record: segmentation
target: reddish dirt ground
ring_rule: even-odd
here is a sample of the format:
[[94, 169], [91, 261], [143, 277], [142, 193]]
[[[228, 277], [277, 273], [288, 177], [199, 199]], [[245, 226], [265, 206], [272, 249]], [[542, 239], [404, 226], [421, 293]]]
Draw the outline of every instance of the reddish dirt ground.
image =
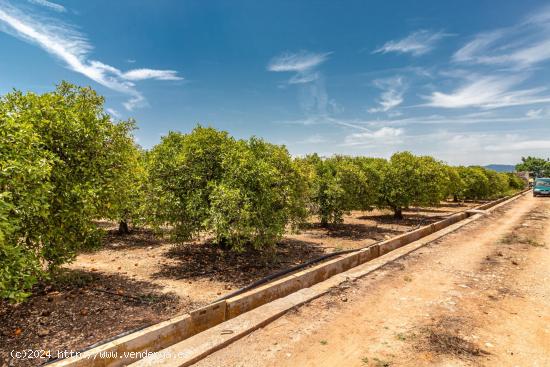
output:
[[421, 366], [550, 366], [550, 198], [534, 198], [528, 195], [392, 263], [369, 275], [299, 308], [199, 362], [197, 366]]
[[70, 265], [71, 269], [123, 275], [134, 280], [150, 282], [160, 287], [165, 292], [171, 292], [199, 303], [207, 303], [230, 291], [248, 284], [260, 278], [275, 272], [320, 256], [326, 253], [351, 248], [356, 248], [406, 232], [419, 226], [428, 224], [441, 219], [453, 213], [467, 209], [478, 204], [470, 203], [462, 204], [446, 203], [436, 208], [419, 208], [406, 211], [404, 220], [395, 220], [389, 211], [355, 212], [345, 217], [344, 223], [335, 225], [328, 229], [321, 227], [317, 222], [312, 222], [299, 234], [288, 234], [281, 242], [270, 257], [254, 252], [239, 254], [224, 251], [211, 245], [207, 240], [178, 244], [163, 240], [147, 231], [138, 231], [129, 236], [121, 237], [111, 232], [102, 250], [80, 255], [74, 263]]
[[[221, 250], [205, 241], [181, 244], [175, 244], [147, 230], [136, 230], [128, 236], [117, 236], [114, 223], [99, 223], [108, 230], [102, 249], [80, 254], [75, 262], [67, 267], [63, 280], [55, 284], [37, 286], [26, 303], [19, 305], [0, 304], [0, 366], [15, 364], [9, 357], [9, 351], [26, 349], [43, 350], [77, 350], [127, 331], [164, 320], [211, 302], [222, 295], [275, 272], [320, 256], [325, 253], [367, 245], [441, 219], [446, 216], [476, 205], [472, 203], [463, 204], [447, 203], [435, 208], [413, 209], [405, 212], [405, 220], [395, 221], [388, 211], [352, 212], [342, 224], [326, 229], [313, 222], [300, 234], [286, 235], [270, 258], [256, 252], [237, 254]], [[18, 360], [16, 365], [31, 366], [40, 364], [45, 359], [31, 359], [23, 361]]]

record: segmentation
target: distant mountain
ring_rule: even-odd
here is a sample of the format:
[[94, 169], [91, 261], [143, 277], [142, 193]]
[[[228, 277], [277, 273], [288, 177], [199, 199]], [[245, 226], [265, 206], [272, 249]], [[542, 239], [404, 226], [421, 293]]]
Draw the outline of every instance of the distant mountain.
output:
[[513, 165], [493, 164], [492, 164], [484, 166], [484, 168], [485, 168], [494, 170], [498, 172], [514, 172], [515, 170], [515, 166]]

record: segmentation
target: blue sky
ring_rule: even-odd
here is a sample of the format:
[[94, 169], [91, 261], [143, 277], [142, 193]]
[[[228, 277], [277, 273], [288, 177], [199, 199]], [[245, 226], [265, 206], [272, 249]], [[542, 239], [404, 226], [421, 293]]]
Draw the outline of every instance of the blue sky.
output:
[[288, 147], [293, 155], [317, 152], [326, 156], [336, 153], [387, 157], [396, 151], [409, 150], [418, 154], [431, 154], [452, 164], [516, 163], [522, 155], [550, 156], [550, 8], [545, 1], [333, 1], [261, 0], [239, 1], [88, 1], [0, 0], [0, 94], [15, 89], [45, 93], [61, 80], [92, 86], [106, 97], [107, 110], [117, 119], [135, 118], [138, 124], [137, 141], [148, 149], [170, 130], [188, 132], [198, 123], [223, 129], [240, 138], [256, 135]]

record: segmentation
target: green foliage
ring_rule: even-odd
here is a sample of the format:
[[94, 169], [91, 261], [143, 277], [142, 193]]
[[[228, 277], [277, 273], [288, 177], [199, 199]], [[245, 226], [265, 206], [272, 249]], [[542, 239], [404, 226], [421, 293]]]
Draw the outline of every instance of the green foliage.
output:
[[98, 242], [100, 234], [92, 220], [115, 212], [106, 208], [110, 207], [113, 196], [124, 184], [118, 175], [125, 166], [125, 155], [119, 153], [124, 145], [131, 143], [130, 132], [133, 128], [133, 122], [112, 124], [109, 115], [103, 112], [103, 99], [92, 90], [61, 83], [54, 92], [37, 95], [32, 93], [24, 94], [16, 91], [0, 98], [0, 247], [0, 254], [2, 266], [0, 278], [0, 296], [19, 301], [33, 283], [60, 265], [74, 258], [76, 251], [83, 246], [90, 246]]
[[489, 183], [489, 187], [488, 198], [495, 198], [504, 196], [508, 192], [509, 188], [509, 181], [507, 175], [504, 173], [500, 173], [490, 169], [485, 169], [484, 172], [488, 179]]
[[198, 126], [189, 134], [171, 133], [151, 151], [148, 163], [153, 200], [151, 209], [152, 221], [158, 225], [169, 224], [173, 226], [177, 237], [185, 240], [193, 238], [202, 232], [212, 233], [218, 242], [238, 251], [249, 245], [257, 249], [270, 247], [282, 236], [287, 225], [295, 228], [305, 219], [305, 182], [301, 172], [292, 161], [285, 147], [270, 144], [256, 138], [245, 141], [236, 141], [224, 132]]
[[222, 164], [224, 157], [236, 143], [227, 133], [208, 128], [198, 126], [189, 134], [184, 134], [173, 132], [162, 138], [161, 142], [152, 149], [148, 156], [149, 186], [150, 191], [148, 216], [150, 222], [156, 225], [172, 224], [177, 238], [183, 240], [188, 240], [209, 229], [208, 220], [210, 216], [211, 197], [216, 183], [220, 182], [223, 176]]
[[310, 212], [320, 218], [322, 225], [341, 223], [345, 214], [352, 210], [367, 210], [373, 205], [376, 199], [376, 189], [375, 185], [379, 175], [367, 159], [361, 160], [343, 156], [337, 156], [330, 158], [322, 159], [316, 155], [310, 155], [303, 159], [297, 159], [298, 164], [308, 168], [303, 169], [308, 172], [309, 182]]
[[508, 187], [512, 190], [520, 190], [524, 188], [526, 183], [525, 182], [522, 178], [518, 177], [515, 173], [506, 173], [508, 180]]
[[444, 196], [447, 198], [451, 197], [455, 201], [463, 197], [463, 194], [466, 187], [466, 184], [460, 174], [458, 167], [449, 166], [445, 166], [447, 177], [447, 183], [444, 189]]
[[[113, 123], [103, 109], [103, 99], [92, 90], [63, 83], [53, 92], [40, 95], [16, 91], [0, 98], [0, 297], [16, 301], [24, 299], [32, 285], [66, 262], [72, 260], [80, 248], [98, 245], [101, 233], [92, 220], [102, 218], [135, 224], [170, 225], [177, 239], [188, 240], [203, 234], [211, 234], [218, 243], [237, 251], [247, 248], [270, 249], [289, 230], [297, 230], [309, 214], [317, 215], [323, 225], [341, 223], [345, 214], [353, 210], [369, 210], [375, 207], [392, 209], [399, 218], [403, 209], [412, 206], [434, 205], [449, 197], [457, 199], [486, 199], [501, 196], [523, 187], [524, 182], [513, 174], [504, 174], [478, 167], [450, 167], [432, 158], [404, 152], [394, 154], [390, 160], [362, 157], [336, 156], [324, 159], [315, 154], [293, 160], [284, 146], [273, 145], [260, 139], [236, 140], [223, 131], [198, 126], [189, 134], [170, 132], [149, 152], [142, 151], [134, 142], [132, 134], [136, 124], [132, 120]], [[532, 171], [539, 175], [550, 175], [550, 163], [543, 159], [528, 157], [517, 168]]]
[[516, 171], [526, 171], [531, 173], [535, 177], [550, 177], [550, 160], [546, 159], [528, 156], [529, 157], [522, 157], [522, 163], [516, 165]]
[[260, 139], [252, 138], [248, 141], [237, 141], [224, 156], [222, 163], [223, 178], [217, 183], [212, 183], [213, 190], [210, 196], [211, 205], [209, 217], [207, 221], [208, 227], [215, 235], [218, 242], [227, 242], [234, 250], [243, 250], [247, 244], [257, 249], [270, 248], [284, 233], [288, 224], [294, 230], [305, 220], [305, 189], [304, 180], [284, 147], [267, 143]]
[[131, 134], [135, 127], [135, 122], [131, 120], [118, 122], [117, 129], [113, 129], [111, 137], [110, 157], [111, 167], [103, 176], [102, 192], [103, 204], [99, 211], [104, 218], [122, 222], [127, 224], [131, 222], [135, 224], [144, 224], [145, 196], [145, 188], [147, 181], [147, 171], [145, 165], [146, 154], [135, 142]]
[[4, 98], [0, 102], [0, 265], [0, 297], [9, 299], [13, 301], [19, 301], [29, 294], [27, 292], [42, 273], [40, 266], [39, 247], [41, 233], [38, 227], [46, 220], [49, 210], [49, 198], [53, 187], [48, 181], [55, 157], [52, 153], [41, 149], [40, 136], [34, 131], [32, 121], [19, 121]]
[[408, 152], [395, 153], [390, 159], [389, 163], [384, 170], [382, 183], [380, 189], [380, 204], [390, 208], [394, 211], [396, 218], [400, 218], [402, 209], [414, 205], [418, 206], [439, 204], [440, 200], [445, 196], [445, 185], [448, 181], [445, 166], [440, 162], [430, 157], [424, 156], [415, 156]]
[[478, 166], [472, 166], [468, 167], [457, 167], [459, 175], [464, 183], [463, 189], [458, 197], [462, 199], [476, 200], [497, 198], [509, 194], [513, 191], [523, 188], [524, 182], [520, 178], [513, 174], [501, 173]]
[[490, 191], [490, 183], [488, 178], [485, 174], [485, 169], [481, 167], [477, 166], [471, 167], [458, 167], [459, 174], [465, 184], [465, 187], [462, 193], [462, 199], [476, 200], [488, 198]]

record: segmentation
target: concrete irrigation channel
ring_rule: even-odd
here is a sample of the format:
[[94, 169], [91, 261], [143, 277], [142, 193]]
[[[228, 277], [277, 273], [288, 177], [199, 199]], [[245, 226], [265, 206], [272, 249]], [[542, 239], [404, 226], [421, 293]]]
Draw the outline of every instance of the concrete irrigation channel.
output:
[[274, 320], [290, 310], [325, 294], [341, 283], [362, 277], [387, 263], [395, 260], [483, 216], [486, 211], [491, 211], [523, 195], [526, 191], [513, 196], [496, 200], [450, 216], [445, 219], [350, 253], [338, 255], [331, 259], [303, 270], [299, 270], [247, 291], [216, 302], [191, 312], [98, 345], [72, 357], [50, 363], [50, 367], [113, 367], [131, 365], [135, 367], [142, 366], [188, 366]]

